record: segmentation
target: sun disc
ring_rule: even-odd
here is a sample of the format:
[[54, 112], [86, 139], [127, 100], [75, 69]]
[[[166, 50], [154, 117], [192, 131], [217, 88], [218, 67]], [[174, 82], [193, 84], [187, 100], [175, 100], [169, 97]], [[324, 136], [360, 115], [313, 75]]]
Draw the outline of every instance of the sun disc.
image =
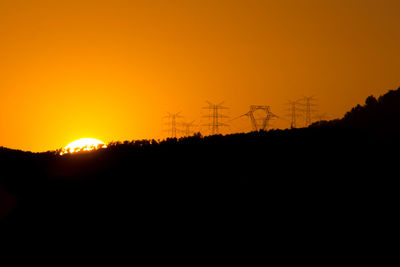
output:
[[101, 141], [97, 139], [91, 138], [82, 138], [72, 142], [65, 147], [60, 154], [62, 155], [68, 153], [72, 153], [84, 151], [90, 151], [99, 148], [106, 148], [107, 146]]

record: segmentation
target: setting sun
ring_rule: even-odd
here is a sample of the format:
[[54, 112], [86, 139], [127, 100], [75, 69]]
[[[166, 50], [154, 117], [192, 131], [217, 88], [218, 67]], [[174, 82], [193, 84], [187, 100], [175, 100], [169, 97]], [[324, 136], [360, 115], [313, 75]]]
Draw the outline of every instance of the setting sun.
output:
[[60, 154], [61, 155], [69, 153], [72, 153], [84, 151], [90, 151], [99, 148], [106, 148], [107, 146], [101, 141], [97, 139], [89, 138], [82, 138], [70, 143], [64, 148]]

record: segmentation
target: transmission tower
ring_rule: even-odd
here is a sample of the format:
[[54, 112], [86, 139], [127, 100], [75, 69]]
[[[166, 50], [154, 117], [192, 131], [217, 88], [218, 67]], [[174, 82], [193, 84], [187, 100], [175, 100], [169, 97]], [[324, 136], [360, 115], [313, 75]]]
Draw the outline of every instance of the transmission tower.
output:
[[190, 129], [195, 126], [193, 125], [195, 121], [190, 121], [192, 122], [182, 122], [182, 126], [184, 127], [183, 134], [184, 132], [184, 135], [188, 137], [189, 136], [194, 132]]
[[329, 119], [329, 115], [328, 117], [327, 113], [324, 113], [316, 115], [317, 120], [319, 121], [323, 121]]
[[262, 124], [261, 130], [267, 130], [270, 124], [270, 120], [274, 118], [278, 118], [278, 116], [272, 113], [270, 107], [268, 106], [265, 107], [266, 116], [263, 121]]
[[[269, 121], [273, 118], [277, 118], [277, 116], [271, 112], [270, 107], [271, 106], [251, 105], [250, 110], [246, 113], [240, 116], [240, 117], [247, 116], [249, 117], [254, 131], [265, 130], [267, 129], [269, 125]], [[264, 111], [265, 115], [261, 118], [260, 117], [261, 122], [260, 126], [257, 119], [255, 116], [255, 112], [259, 110]]]
[[179, 131], [177, 128], [178, 122], [177, 124], [177, 119], [180, 118], [184, 118], [179, 114], [182, 112], [175, 113], [173, 114], [168, 112], [168, 115], [163, 118], [165, 118], [169, 119], [169, 122], [167, 123], [169, 127], [168, 132], [170, 133], [170, 137], [172, 138], [176, 138], [177, 136], [177, 131]]
[[221, 126], [227, 126], [229, 125], [221, 122], [223, 118], [228, 118], [228, 116], [221, 114], [220, 110], [227, 109], [229, 109], [221, 104], [225, 103], [223, 102], [222, 102], [218, 104], [214, 104], [208, 101], [206, 101], [208, 105], [207, 107], [203, 107], [203, 109], [208, 109], [209, 111], [209, 115], [203, 116], [209, 118], [209, 124], [205, 124], [202, 126], [207, 126], [211, 128], [212, 135], [216, 134], [220, 134], [219, 129]]
[[311, 124], [312, 120], [312, 113], [317, 111], [311, 108], [317, 106], [315, 105], [317, 104], [313, 103], [316, 99], [315, 100], [314, 96], [308, 97], [304, 96], [301, 100], [302, 100], [302, 103], [299, 104], [304, 107], [303, 111], [305, 112], [305, 126], [307, 127]]
[[291, 119], [290, 127], [292, 128], [296, 128], [297, 126], [297, 122], [298, 112], [303, 110], [298, 107], [300, 105], [299, 100], [295, 100], [297, 101], [289, 101], [287, 104], [289, 107], [287, 111], [289, 111]]

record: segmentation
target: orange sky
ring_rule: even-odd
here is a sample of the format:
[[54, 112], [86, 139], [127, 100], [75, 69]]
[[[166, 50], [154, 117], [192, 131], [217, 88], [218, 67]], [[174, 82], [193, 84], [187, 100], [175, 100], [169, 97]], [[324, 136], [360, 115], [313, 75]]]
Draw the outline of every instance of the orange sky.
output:
[[[367, 95], [379, 95], [400, 86], [400, 0], [291, 0], [268, 1], [230, 0], [135, 1], [130, 0], [0, 0], [0, 146], [33, 151], [44, 151], [59, 148], [78, 138], [90, 137], [106, 141], [165, 137], [161, 119], [168, 112], [181, 112], [187, 120], [196, 120], [197, 125], [205, 123], [205, 101], [219, 102], [223, 100], [230, 109], [226, 114], [235, 117], [246, 112], [250, 104], [270, 105], [274, 113], [283, 117], [286, 101], [306, 95], [316, 95], [319, 111], [333, 118], [342, 116], [350, 107], [363, 102]], [[245, 118], [234, 121], [226, 132], [251, 130], [249, 122]], [[289, 127], [288, 121], [281, 119], [275, 122], [274, 127]]]

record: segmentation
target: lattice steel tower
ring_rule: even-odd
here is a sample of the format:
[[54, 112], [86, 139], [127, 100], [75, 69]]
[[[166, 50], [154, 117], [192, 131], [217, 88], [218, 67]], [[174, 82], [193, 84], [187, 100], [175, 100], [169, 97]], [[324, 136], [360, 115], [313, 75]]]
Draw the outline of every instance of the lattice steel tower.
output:
[[170, 133], [170, 137], [175, 138], [177, 137], [177, 131], [179, 131], [177, 128], [177, 120], [178, 118], [182, 118], [182, 116], [178, 115], [182, 112], [175, 113], [173, 114], [168, 112], [168, 115], [163, 118], [165, 118], [169, 119], [169, 122], [167, 123], [169, 127], [168, 132]]
[[291, 120], [290, 127], [292, 128], [296, 128], [297, 126], [297, 111], [299, 111], [298, 104], [299, 106], [299, 100], [295, 101], [290, 101], [286, 104], [289, 105], [289, 109], [288, 110], [290, 114]]
[[[277, 116], [271, 112], [270, 107], [271, 106], [251, 105], [250, 110], [246, 113], [240, 116], [240, 117], [247, 116], [249, 117], [254, 131], [265, 130], [268, 128], [270, 120], [273, 118], [277, 118]], [[255, 116], [255, 112], [259, 110], [264, 111], [265, 115], [261, 118], [261, 124], [259, 125]]]
[[303, 103], [300, 104], [304, 106], [305, 118], [305, 125], [306, 127], [310, 125], [312, 121], [312, 112], [313, 112], [317, 111], [311, 108], [317, 105], [316, 104], [312, 102], [315, 101], [314, 95], [310, 97], [303, 97]]
[[225, 103], [223, 102], [222, 102], [218, 104], [214, 104], [208, 101], [205, 102], [209, 103], [207, 107], [203, 107], [203, 109], [208, 109], [210, 114], [202, 117], [208, 117], [210, 121], [209, 124], [204, 124], [204, 126], [209, 126], [213, 135], [216, 134], [220, 134], [219, 130], [221, 126], [230, 126], [227, 124], [222, 122], [223, 117], [224, 118], [228, 118], [228, 116], [221, 114], [220, 110], [225, 109], [229, 109], [221, 104]]
[[182, 130], [186, 137], [187, 135], [187, 137], [190, 136], [193, 131], [191, 131], [192, 127], [194, 127], [194, 125], [193, 125], [195, 121], [190, 121], [192, 122], [182, 122], [182, 126], [184, 127], [184, 130]]

